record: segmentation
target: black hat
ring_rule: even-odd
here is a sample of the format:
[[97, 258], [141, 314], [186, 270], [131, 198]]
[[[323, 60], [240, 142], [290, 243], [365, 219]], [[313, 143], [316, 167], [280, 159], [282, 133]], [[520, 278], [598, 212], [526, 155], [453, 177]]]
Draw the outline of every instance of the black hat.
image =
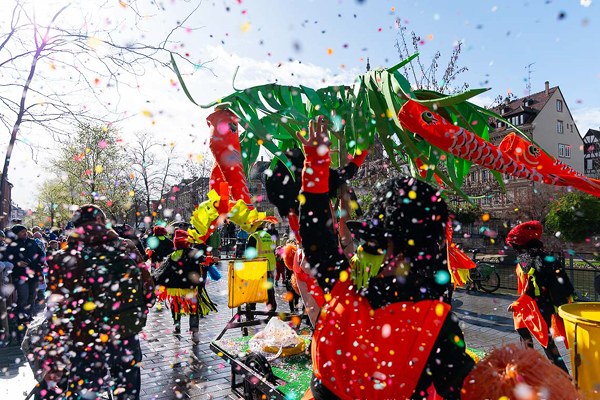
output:
[[12, 233], [13, 233], [16, 235], [20, 232], [25, 230], [26, 232], [27, 228], [23, 225], [17, 224], [18, 225], [13, 225], [11, 228]]
[[364, 221], [347, 221], [347, 226], [355, 238], [368, 242], [375, 242], [385, 249], [388, 237], [392, 239], [397, 250], [409, 254], [438, 246], [445, 236], [445, 227], [448, 220], [448, 207], [436, 189], [429, 185], [412, 177], [402, 177], [389, 180], [377, 186], [373, 201]]
[[97, 206], [93, 204], [87, 204], [82, 206], [73, 214], [72, 221], [74, 226], [77, 227], [83, 226], [86, 223], [94, 222], [99, 215], [102, 219], [106, 219], [104, 212]]

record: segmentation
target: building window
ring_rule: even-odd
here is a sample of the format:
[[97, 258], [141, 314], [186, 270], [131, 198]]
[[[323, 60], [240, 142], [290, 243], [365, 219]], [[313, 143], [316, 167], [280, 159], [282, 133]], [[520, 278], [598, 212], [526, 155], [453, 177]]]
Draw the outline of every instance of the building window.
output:
[[524, 115], [522, 114], [520, 115], [519, 116], [519, 125], [523, 125], [524, 121]]
[[562, 112], [563, 110], [563, 104], [562, 100], [556, 100], [556, 111], [558, 112]]
[[557, 120], [557, 133], [561, 134], [564, 133], [563, 121], [559, 120]]
[[558, 144], [558, 156], [564, 158], [571, 158], [571, 146], [566, 144]]
[[587, 171], [592, 170], [593, 166], [593, 160], [591, 159], [586, 159], [585, 162], [586, 162], [586, 166], [585, 168]]

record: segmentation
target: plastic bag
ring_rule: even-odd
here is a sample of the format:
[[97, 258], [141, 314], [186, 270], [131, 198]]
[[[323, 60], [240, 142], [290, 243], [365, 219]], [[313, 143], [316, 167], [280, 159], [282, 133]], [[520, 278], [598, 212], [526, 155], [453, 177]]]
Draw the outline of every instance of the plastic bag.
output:
[[[300, 338], [294, 330], [286, 323], [277, 318], [271, 318], [263, 331], [257, 333], [249, 342], [249, 348], [252, 352], [259, 353], [272, 353], [277, 350], [276, 355], [270, 359], [276, 358], [281, 355], [291, 355], [304, 351], [304, 340]], [[285, 349], [296, 349], [296, 351], [288, 351], [284, 353]]]

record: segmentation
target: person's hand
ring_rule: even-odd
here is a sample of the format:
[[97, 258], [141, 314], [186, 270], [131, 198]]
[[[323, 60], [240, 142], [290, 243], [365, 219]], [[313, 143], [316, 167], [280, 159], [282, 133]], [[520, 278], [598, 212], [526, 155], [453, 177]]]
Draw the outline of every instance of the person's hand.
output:
[[15, 264], [19, 267], [27, 267], [29, 264], [25, 261], [19, 261]]
[[[311, 120], [309, 123], [308, 136], [302, 136], [307, 133], [305, 131], [297, 132], [296, 135], [303, 145], [305, 147], [316, 147], [320, 155], [324, 155], [329, 151], [330, 142], [328, 132], [328, 121], [324, 116], [320, 115], [316, 120]], [[321, 149], [323, 150], [321, 154]]]
[[507, 312], [513, 312], [513, 307], [511, 303], [507, 308]]

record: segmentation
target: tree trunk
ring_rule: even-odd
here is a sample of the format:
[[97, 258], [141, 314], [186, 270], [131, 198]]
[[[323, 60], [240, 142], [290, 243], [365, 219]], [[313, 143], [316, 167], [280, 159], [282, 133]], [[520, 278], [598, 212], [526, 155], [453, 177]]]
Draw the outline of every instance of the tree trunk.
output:
[[[8, 170], [15, 142], [26, 110], [25, 103], [28, 91], [34, 75], [38, 59], [39, 59], [41, 52], [45, 46], [45, 41], [39, 46], [34, 55], [30, 68], [29, 74], [24, 86], [23, 89], [19, 106], [19, 109], [15, 123], [12, 130], [10, 140], [7, 149], [1, 177], [0, 192], [0, 200], [2, 203], [1, 211], [5, 209], [5, 204], [8, 200], [8, 206], [10, 211], [10, 203], [9, 199], [5, 199], [6, 189], [6, 185], [8, 182]], [[5, 216], [3, 214], [2, 218], [4, 223]]]

